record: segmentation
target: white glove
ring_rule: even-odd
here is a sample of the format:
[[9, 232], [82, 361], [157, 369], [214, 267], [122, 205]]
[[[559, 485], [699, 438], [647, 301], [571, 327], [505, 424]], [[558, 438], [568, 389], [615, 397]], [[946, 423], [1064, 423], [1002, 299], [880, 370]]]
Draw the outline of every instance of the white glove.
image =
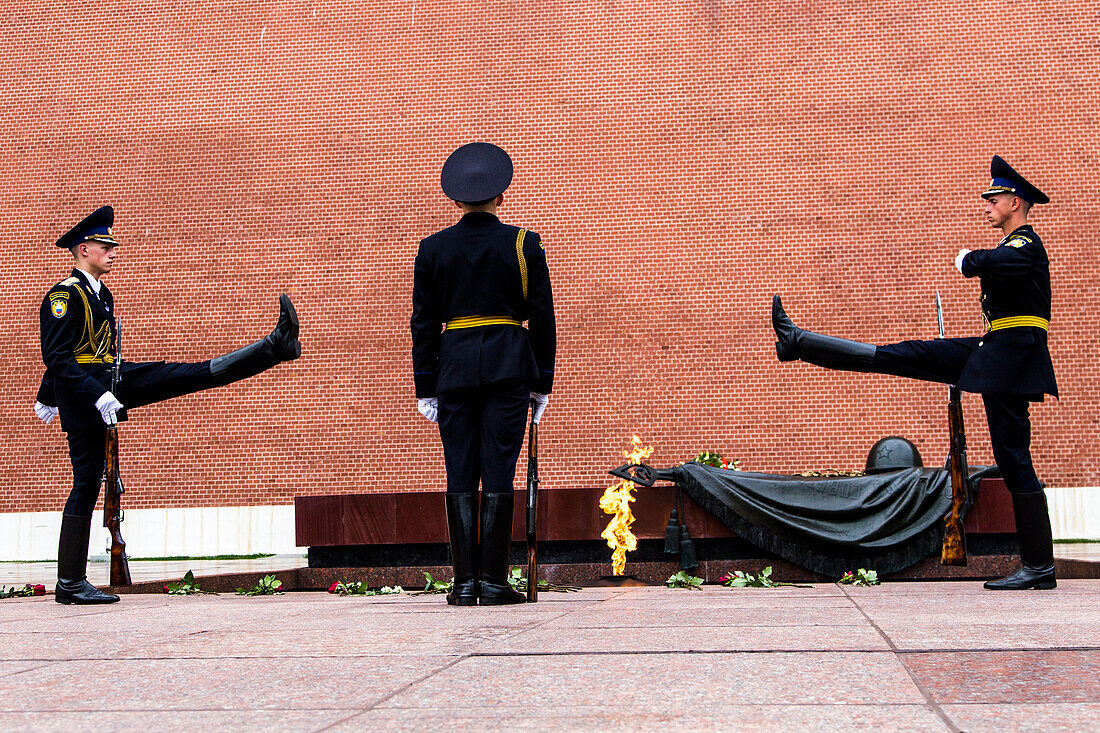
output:
[[437, 423], [438, 419], [438, 400], [434, 397], [428, 398], [419, 398], [417, 408], [421, 415], [433, 423]]
[[963, 271], [962, 268], [964, 258], [970, 253], [970, 250], [965, 248], [960, 250], [954, 261], [956, 267], [959, 271], [961, 275]]
[[104, 423], [109, 426], [117, 423], [116, 412], [123, 407], [122, 403], [109, 391], [103, 394], [95, 403], [96, 408], [100, 411]]
[[47, 406], [37, 400], [33, 409], [39, 419], [47, 424], [58, 415], [58, 408], [53, 406]]
[[548, 395], [535, 392], [530, 392], [530, 399], [536, 403], [533, 409], [533, 422], [538, 424], [545, 409], [548, 403], [549, 398]]

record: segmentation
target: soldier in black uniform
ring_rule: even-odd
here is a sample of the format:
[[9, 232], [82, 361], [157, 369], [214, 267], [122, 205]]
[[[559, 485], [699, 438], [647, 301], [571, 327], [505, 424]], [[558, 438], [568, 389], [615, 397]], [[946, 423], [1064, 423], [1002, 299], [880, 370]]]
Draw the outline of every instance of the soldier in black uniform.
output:
[[826, 368], [889, 374], [956, 385], [962, 390], [982, 394], [995, 460], [1012, 495], [1022, 568], [1006, 578], [985, 583], [987, 590], [1048, 589], [1056, 587], [1051, 529], [1046, 499], [1034, 470], [1030, 454], [1029, 402], [1043, 401], [1046, 394], [1057, 396], [1057, 386], [1047, 343], [1051, 306], [1049, 261], [1041, 239], [1026, 221], [1031, 206], [1047, 203], [1050, 199], [1011, 168], [1003, 159], [995, 155], [991, 164], [992, 181], [983, 194], [989, 223], [1006, 234], [995, 249], [959, 251], [954, 263], [964, 278], [979, 277], [986, 334], [979, 338], [957, 338], [925, 341], [913, 340], [880, 347], [801, 330], [786, 316], [778, 295], [773, 298], [772, 316], [780, 361], [800, 359]]
[[515, 467], [523, 440], [528, 403], [533, 402], [535, 422], [539, 421], [552, 387], [556, 342], [552, 289], [544, 250], [538, 233], [501, 223], [495, 213], [512, 178], [513, 165], [505, 150], [487, 143], [470, 143], [453, 152], [442, 167], [441, 189], [464, 212], [460, 222], [421, 241], [414, 265], [413, 311], [411, 321], [414, 378], [419, 412], [438, 424], [446, 461], [448, 529], [456, 583], [447, 603], [454, 605], [497, 605], [525, 602], [525, 596], [510, 589], [508, 579]]
[[212, 360], [189, 364], [157, 362], [122, 362], [120, 383], [112, 384], [118, 337], [112, 294], [100, 279], [112, 270], [118, 243], [112, 233], [114, 210], [108, 205], [91, 214], [57, 241], [56, 245], [71, 251], [77, 263], [70, 276], [53, 286], [43, 299], [40, 314], [42, 356], [46, 367], [34, 409], [39, 418], [48, 424], [57, 414], [67, 436], [74, 483], [63, 513], [58, 556], [58, 580], [54, 600], [67, 604], [111, 603], [119, 597], [101, 592], [86, 580], [86, 566], [91, 517], [98, 498], [104, 468], [106, 427], [126, 418], [126, 410], [240, 380], [300, 355], [298, 318], [288, 296], [280, 296], [281, 314], [277, 325], [270, 335], [248, 346]]

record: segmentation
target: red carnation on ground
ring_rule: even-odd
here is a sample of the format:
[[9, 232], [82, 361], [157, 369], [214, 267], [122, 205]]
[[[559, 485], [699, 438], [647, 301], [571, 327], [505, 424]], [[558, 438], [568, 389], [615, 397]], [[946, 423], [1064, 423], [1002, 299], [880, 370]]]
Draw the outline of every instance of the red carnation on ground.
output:
[[40, 596], [45, 595], [46, 591], [45, 590], [45, 586], [42, 584], [35, 584], [32, 589], [34, 596]]

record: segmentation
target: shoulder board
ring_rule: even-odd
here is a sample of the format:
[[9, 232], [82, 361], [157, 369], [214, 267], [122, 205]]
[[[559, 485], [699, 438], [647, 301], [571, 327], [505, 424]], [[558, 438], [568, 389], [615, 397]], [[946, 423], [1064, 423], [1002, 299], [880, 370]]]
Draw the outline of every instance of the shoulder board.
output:
[[79, 283], [79, 279], [75, 276], [71, 276], [56, 284], [59, 286], [71, 286], [75, 285]]
[[1022, 235], [1016, 235], [1007, 241], [1004, 246], [1011, 246], [1009, 247], [1019, 248], [1027, 244], [1033, 243], [1031, 239]]
[[542, 237], [538, 233], [527, 230], [527, 235], [530, 241], [537, 243], [540, 248], [545, 249], [545, 245]]

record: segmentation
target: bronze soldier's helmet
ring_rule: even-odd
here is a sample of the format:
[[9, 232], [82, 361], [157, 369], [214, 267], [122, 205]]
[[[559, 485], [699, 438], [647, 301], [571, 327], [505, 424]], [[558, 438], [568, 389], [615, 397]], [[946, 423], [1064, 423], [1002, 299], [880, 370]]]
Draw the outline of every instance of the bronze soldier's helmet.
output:
[[897, 436], [888, 436], [877, 441], [871, 449], [867, 457], [865, 470], [868, 474], [872, 474], [914, 467], [923, 467], [922, 459], [916, 446], [910, 441], [903, 437]]

